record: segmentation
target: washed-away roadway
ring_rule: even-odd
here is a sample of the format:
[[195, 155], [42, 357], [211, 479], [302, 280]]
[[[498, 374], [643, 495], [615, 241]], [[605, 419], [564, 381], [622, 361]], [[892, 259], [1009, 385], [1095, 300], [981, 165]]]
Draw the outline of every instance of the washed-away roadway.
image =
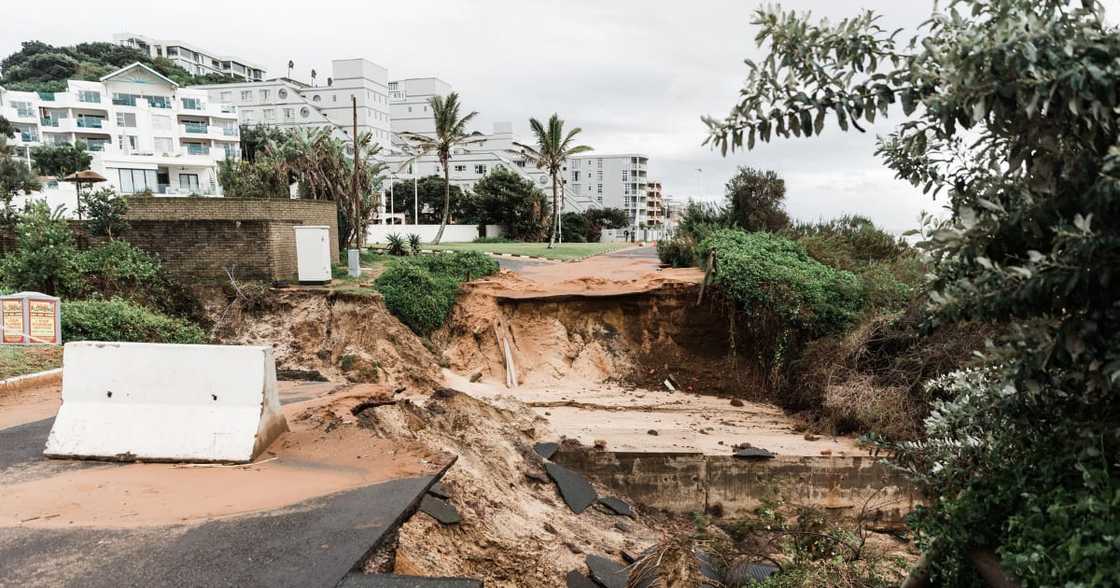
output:
[[[110, 587], [127, 586], [335, 586], [391, 531], [410, 516], [429, 486], [450, 466], [450, 458], [416, 454], [413, 447], [390, 447], [345, 425], [326, 431], [293, 421], [293, 415], [328, 390], [321, 385], [283, 384], [282, 398], [294, 431], [283, 436], [269, 449], [274, 458], [248, 467], [187, 467], [170, 464], [121, 464], [43, 459], [41, 453], [53, 419], [34, 420], [0, 428], [0, 587], [52, 586]], [[303, 498], [281, 504], [269, 503], [268, 493]], [[44, 391], [28, 391], [28, 398]], [[335, 492], [324, 480], [337, 484]]]

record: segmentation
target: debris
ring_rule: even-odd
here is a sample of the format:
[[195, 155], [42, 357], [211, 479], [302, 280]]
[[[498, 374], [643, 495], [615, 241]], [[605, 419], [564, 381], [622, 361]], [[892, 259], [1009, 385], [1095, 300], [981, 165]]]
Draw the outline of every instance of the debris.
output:
[[615, 497], [601, 497], [598, 502], [605, 507], [617, 515], [633, 517], [634, 513], [629, 504]]
[[445, 525], [457, 524], [461, 522], [461, 518], [455, 507], [445, 500], [430, 495], [426, 495], [422, 498], [419, 509], [423, 512]]
[[567, 588], [599, 588], [597, 584], [577, 570], [572, 570], [565, 576], [565, 580]]
[[444, 485], [440, 482], [436, 482], [428, 489], [428, 493], [434, 496], [442, 499], [446, 499], [450, 498], [449, 492]]
[[607, 446], [607, 441], [602, 439], [596, 439], [593, 443], [594, 448], [600, 450], [605, 450]]
[[478, 580], [466, 578], [432, 577], [393, 575], [370, 575], [358, 573], [351, 573], [345, 577], [338, 588], [483, 588], [483, 583]]
[[653, 429], [651, 429], [647, 431], [648, 436], [649, 435], [655, 436], [659, 435], [658, 431]]
[[734, 398], [730, 400], [730, 405], [734, 407], [743, 407], [744, 405], [743, 401], [737, 398]]
[[819, 437], [818, 436], [811, 433], [806, 433], [803, 438], [807, 441], [815, 441], [819, 439]]
[[551, 459], [559, 448], [559, 444], [554, 442], [543, 442], [533, 445], [534, 451], [544, 459], [547, 460]]
[[545, 475], [537, 472], [525, 472], [525, 477], [530, 480], [539, 483], [547, 483], [551, 480]]
[[587, 565], [591, 573], [591, 578], [604, 588], [626, 588], [629, 576], [629, 573], [625, 566], [600, 556], [593, 555], [589, 555], [586, 560]]
[[562, 466], [552, 463], [545, 463], [546, 471], [556, 484], [562, 497], [571, 510], [577, 514], [581, 513], [597, 500], [598, 496], [596, 491], [584, 477]]
[[616, 529], [624, 533], [628, 533], [634, 530], [632, 526], [624, 522], [620, 521], [614, 525]]
[[733, 455], [738, 458], [745, 459], [772, 459], [776, 457], [776, 454], [765, 449], [749, 446], [737, 448]]
[[469, 380], [472, 383], [476, 383], [481, 380], [483, 375], [481, 370], [477, 370], [471, 374]]
[[675, 392], [678, 390], [677, 389], [670, 380], [669, 378], [665, 379], [663, 383], [666, 388], [671, 392]]

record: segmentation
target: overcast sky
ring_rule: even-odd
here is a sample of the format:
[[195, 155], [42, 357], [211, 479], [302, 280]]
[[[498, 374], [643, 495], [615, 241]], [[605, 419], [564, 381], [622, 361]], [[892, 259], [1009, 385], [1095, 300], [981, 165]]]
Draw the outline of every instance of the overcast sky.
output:
[[[297, 63], [293, 77], [307, 79], [313, 67], [326, 79], [332, 58], [364, 57], [389, 69], [391, 79], [435, 75], [453, 84], [468, 108], [479, 111], [478, 130], [489, 131], [494, 121], [513, 121], [518, 134], [527, 134], [529, 116], [543, 118], [556, 111], [570, 124], [584, 128], [583, 141], [602, 153], [639, 152], [649, 155], [651, 175], [661, 178], [667, 195], [718, 199], [737, 164], [777, 170], [787, 181], [788, 207], [794, 217], [810, 220], [848, 213], [864, 214], [897, 233], [915, 226], [919, 213], [942, 205], [899, 181], [873, 156], [875, 133], [886, 133], [898, 119], [875, 125], [866, 135], [828, 130], [820, 138], [780, 141], [725, 158], [701, 145], [705, 137], [702, 114], [725, 115], [734, 104], [745, 73], [744, 59], [761, 55], [753, 41], [756, 31], [749, 23], [752, 11], [762, 3], [754, 0], [695, 0], [683, 2], [640, 0], [569, 0], [565, 2], [476, 0], [336, 1], [192, 1], [56, 0], [48, 6], [33, 3], [1, 9], [0, 54], [8, 55], [24, 40], [35, 39], [58, 45], [110, 39], [115, 31], [179, 40], [262, 64], [273, 74], [284, 74], [289, 58]], [[913, 28], [930, 15], [932, 0], [785, 0], [782, 5], [836, 20], [866, 7], [882, 14], [886, 26]]]

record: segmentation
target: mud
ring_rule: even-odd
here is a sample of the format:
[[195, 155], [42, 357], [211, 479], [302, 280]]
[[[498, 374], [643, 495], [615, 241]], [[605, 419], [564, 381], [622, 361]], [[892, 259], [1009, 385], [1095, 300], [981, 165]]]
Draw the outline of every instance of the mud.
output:
[[276, 509], [312, 498], [397, 478], [430, 475], [445, 466], [452, 457], [415, 442], [373, 437], [359, 426], [352, 408], [365, 403], [388, 399], [392, 393], [382, 386], [358, 386], [326, 396], [284, 406], [292, 431], [283, 435], [254, 463], [243, 466], [176, 464], [108, 464], [72, 469], [56, 475], [21, 481], [20, 471], [8, 471], [0, 488], [0, 526], [123, 528], [187, 524]]
[[238, 314], [235, 320], [223, 325], [219, 333], [222, 343], [270, 345], [274, 348], [278, 371], [316, 372], [331, 381], [381, 383], [393, 388], [403, 387], [412, 390], [429, 390], [440, 384], [438, 359], [418, 337], [391, 314], [378, 294], [360, 295], [294, 289], [269, 292], [260, 308]]

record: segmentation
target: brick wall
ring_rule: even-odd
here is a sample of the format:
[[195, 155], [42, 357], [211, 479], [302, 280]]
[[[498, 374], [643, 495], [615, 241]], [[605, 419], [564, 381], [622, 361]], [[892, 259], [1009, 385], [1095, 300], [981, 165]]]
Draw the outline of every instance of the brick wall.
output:
[[[170, 274], [186, 282], [226, 280], [226, 268], [231, 268], [237, 279], [269, 280], [296, 280], [297, 268], [294, 227], [300, 225], [329, 226], [332, 259], [338, 259], [338, 232], [335, 202], [299, 200], [265, 200], [214, 198], [130, 198], [128, 218], [130, 230], [123, 238], [139, 248], [159, 256]], [[87, 235], [83, 222], [72, 221], [71, 226], [80, 247], [88, 247], [104, 239]], [[6, 231], [0, 237], [0, 251], [10, 251], [15, 245], [14, 235]]]

